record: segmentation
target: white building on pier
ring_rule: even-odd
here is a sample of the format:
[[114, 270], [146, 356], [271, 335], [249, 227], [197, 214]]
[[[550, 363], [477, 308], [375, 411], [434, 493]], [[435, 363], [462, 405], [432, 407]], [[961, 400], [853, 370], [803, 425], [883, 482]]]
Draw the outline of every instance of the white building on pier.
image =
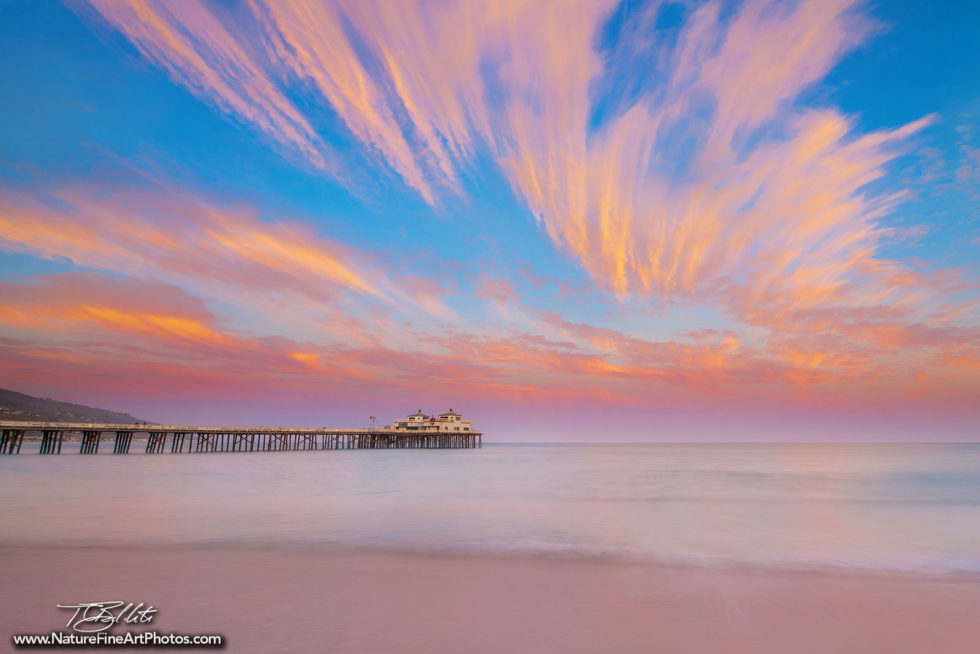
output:
[[399, 431], [412, 431], [467, 432], [472, 430], [472, 422], [468, 420], [463, 420], [461, 415], [451, 409], [446, 413], [430, 416], [423, 413], [420, 408], [416, 413], [410, 415], [406, 418], [394, 421], [394, 430]]

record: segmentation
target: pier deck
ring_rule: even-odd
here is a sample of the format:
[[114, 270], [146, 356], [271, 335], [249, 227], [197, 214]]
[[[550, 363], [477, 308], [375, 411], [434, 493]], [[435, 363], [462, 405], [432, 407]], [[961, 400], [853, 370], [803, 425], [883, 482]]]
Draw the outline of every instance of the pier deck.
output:
[[171, 453], [197, 453], [361, 449], [453, 449], [482, 447], [482, 431], [411, 431], [387, 429], [277, 428], [216, 427], [160, 425], [0, 421], [0, 454], [19, 454], [26, 434], [39, 434], [41, 439], [40, 454], [60, 454], [65, 441], [74, 440], [72, 434], [78, 434], [79, 454], [98, 454], [104, 436], [113, 441], [113, 454], [125, 454], [129, 452], [135, 436], [144, 434], [146, 454]]

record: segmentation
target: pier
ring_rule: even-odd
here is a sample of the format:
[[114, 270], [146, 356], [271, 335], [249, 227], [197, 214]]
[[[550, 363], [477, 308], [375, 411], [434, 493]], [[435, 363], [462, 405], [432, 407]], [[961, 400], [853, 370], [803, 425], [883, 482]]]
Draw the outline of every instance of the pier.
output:
[[40, 436], [40, 455], [61, 455], [64, 443], [78, 438], [80, 455], [97, 455], [103, 441], [112, 441], [112, 454], [128, 454], [133, 445], [135, 435], [145, 436], [145, 454], [174, 453], [262, 452], [308, 450], [423, 449], [461, 449], [482, 447], [482, 431], [410, 431], [390, 429], [264, 428], [101, 424], [88, 423], [27, 422], [0, 421], [0, 455], [19, 454], [27, 434]]

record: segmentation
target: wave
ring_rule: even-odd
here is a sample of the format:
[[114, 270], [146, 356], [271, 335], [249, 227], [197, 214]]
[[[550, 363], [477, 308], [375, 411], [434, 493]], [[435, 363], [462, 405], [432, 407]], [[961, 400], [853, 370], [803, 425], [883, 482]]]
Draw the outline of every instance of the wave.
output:
[[152, 549], [317, 550], [327, 552], [396, 554], [422, 556], [515, 558], [575, 562], [614, 563], [692, 569], [755, 573], [859, 575], [901, 575], [915, 577], [942, 578], [980, 582], [980, 558], [918, 555], [892, 555], [873, 558], [822, 557], [817, 555], [789, 557], [768, 553], [763, 556], [723, 556], [698, 552], [654, 552], [634, 548], [525, 539], [502, 541], [477, 541], [458, 543], [428, 543], [397, 541], [376, 541], [364, 542], [297, 539], [293, 540], [249, 538], [231, 540], [217, 539], [126, 542], [106, 539], [74, 540], [70, 542], [38, 540], [0, 543], [0, 551], [7, 548], [106, 549]]

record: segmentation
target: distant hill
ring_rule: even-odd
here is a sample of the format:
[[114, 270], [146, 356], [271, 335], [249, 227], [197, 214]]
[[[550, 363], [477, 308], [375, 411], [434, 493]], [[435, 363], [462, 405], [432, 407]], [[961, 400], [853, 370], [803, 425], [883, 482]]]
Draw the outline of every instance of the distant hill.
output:
[[40, 421], [91, 422], [122, 424], [129, 424], [139, 422], [136, 418], [129, 414], [53, 400], [49, 398], [39, 398], [8, 390], [0, 389], [0, 420]]

